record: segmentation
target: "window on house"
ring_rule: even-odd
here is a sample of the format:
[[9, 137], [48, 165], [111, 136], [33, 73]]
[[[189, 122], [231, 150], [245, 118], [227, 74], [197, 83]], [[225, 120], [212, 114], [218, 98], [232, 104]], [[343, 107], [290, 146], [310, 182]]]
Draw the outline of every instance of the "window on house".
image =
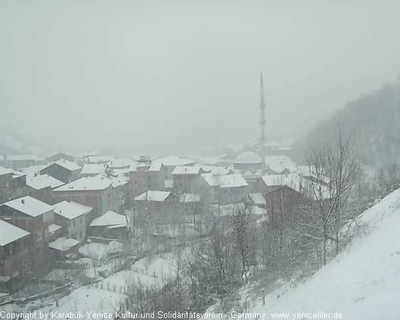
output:
[[38, 242], [42, 240], [42, 233], [40, 232], [38, 233], [37, 234], [37, 240]]

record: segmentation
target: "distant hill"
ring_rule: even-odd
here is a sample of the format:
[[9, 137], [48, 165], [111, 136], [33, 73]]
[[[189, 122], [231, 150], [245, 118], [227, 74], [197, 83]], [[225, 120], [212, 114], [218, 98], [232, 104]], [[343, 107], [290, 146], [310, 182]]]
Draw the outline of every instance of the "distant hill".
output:
[[339, 111], [328, 120], [322, 122], [313, 130], [309, 134], [305, 140], [295, 145], [298, 156], [305, 151], [309, 145], [337, 137], [339, 125], [344, 133], [351, 133], [358, 151], [361, 159], [364, 164], [375, 167], [382, 167], [394, 164], [400, 164], [400, 76], [397, 81], [386, 84], [374, 92], [368, 94], [360, 97], [354, 101], [347, 103], [345, 107]]
[[7, 154], [37, 154], [40, 149], [39, 145], [31, 139], [24, 136], [18, 133], [14, 129], [9, 128], [0, 127], [0, 155]]

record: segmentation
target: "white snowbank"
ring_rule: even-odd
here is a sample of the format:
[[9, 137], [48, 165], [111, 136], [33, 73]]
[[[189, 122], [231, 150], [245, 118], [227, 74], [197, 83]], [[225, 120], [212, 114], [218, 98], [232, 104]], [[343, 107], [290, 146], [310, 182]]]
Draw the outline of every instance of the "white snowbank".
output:
[[249, 312], [264, 313], [271, 318], [271, 313], [280, 312], [294, 313], [315, 312], [321, 311], [333, 314], [338, 311], [343, 314], [343, 319], [359, 320], [372, 319], [400, 319], [400, 308], [396, 305], [400, 299], [400, 200], [400, 189], [387, 196], [376, 205], [365, 212], [358, 219], [357, 224], [367, 226], [367, 236], [361, 235], [355, 238], [350, 246], [343, 251], [331, 262], [326, 266], [322, 268], [310, 279], [294, 288], [289, 288], [286, 293], [276, 291], [266, 297], [266, 306], [259, 303]]

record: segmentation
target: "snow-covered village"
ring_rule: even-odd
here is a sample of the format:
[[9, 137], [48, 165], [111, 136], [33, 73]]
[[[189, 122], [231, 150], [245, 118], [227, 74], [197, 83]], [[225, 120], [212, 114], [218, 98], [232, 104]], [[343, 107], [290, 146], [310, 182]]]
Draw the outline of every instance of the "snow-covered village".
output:
[[14, 1], [0, 1], [0, 208], [0, 319], [16, 320], [31, 319], [299, 319], [400, 320], [400, 175], [400, 40], [398, 36], [400, 3], [371, 1], [367, 3], [307, 1], [301, 2], [186, 2], [94, 1]]

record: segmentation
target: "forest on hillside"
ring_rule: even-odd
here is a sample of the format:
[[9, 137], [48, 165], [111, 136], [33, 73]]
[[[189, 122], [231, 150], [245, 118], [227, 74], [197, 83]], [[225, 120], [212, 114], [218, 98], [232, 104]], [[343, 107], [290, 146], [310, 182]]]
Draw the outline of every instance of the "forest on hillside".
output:
[[295, 147], [300, 157], [308, 147], [328, 140], [335, 141], [339, 131], [346, 135], [351, 135], [354, 144], [359, 157], [363, 164], [375, 168], [387, 168], [400, 165], [400, 74], [396, 81], [385, 84], [374, 92], [363, 95], [357, 99], [346, 104], [345, 107], [336, 112], [330, 119], [321, 122], [310, 132], [304, 141], [298, 143]]

